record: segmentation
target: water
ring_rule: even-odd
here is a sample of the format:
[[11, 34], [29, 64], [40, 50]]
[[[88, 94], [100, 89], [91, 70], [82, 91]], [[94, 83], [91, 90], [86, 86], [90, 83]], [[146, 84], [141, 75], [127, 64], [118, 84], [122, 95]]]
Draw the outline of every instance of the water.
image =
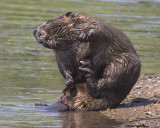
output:
[[81, 127], [87, 128], [92, 127], [98, 128], [99, 127], [114, 127], [120, 124], [114, 120], [108, 119], [106, 116], [102, 115], [98, 112], [82, 112], [54, 113], [38, 110], [34, 108], [34, 103], [39, 102], [50, 104], [55, 103], [57, 98], [64, 86], [64, 82], [58, 70], [55, 58], [51, 50], [46, 49], [35, 42], [32, 32], [35, 27], [41, 24], [46, 20], [65, 12], [71, 10], [84, 13], [88, 15], [100, 18], [123, 31], [130, 39], [133, 43], [142, 61], [142, 74], [160, 74], [160, 4], [160, 0], [128, 0], [73, 0], [0, 0], [0, 128], [12, 128], [14, 127], [19, 128], [23, 127], [27, 128], [40, 127], [46, 128], [47, 127], [55, 127], [59, 128], [74, 127], [80, 128]]

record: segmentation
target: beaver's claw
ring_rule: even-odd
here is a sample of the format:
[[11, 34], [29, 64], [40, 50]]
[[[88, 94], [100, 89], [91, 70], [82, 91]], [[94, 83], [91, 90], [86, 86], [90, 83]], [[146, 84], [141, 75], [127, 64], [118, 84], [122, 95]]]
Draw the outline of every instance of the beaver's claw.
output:
[[79, 39], [81, 42], [87, 42], [91, 41], [96, 32], [95, 29], [91, 29], [86, 32], [80, 34]]

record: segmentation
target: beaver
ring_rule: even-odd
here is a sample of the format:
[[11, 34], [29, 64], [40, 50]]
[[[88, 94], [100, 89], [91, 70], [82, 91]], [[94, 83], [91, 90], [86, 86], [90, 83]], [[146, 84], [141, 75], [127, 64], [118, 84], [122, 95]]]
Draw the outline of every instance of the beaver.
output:
[[87, 16], [79, 13], [68, 12], [47, 21], [35, 29], [33, 33], [38, 43], [42, 44], [45, 47], [52, 49], [54, 51], [58, 65], [59, 70], [66, 81], [66, 86], [58, 100], [58, 103], [65, 104], [63, 105], [68, 106], [67, 110], [75, 110], [79, 111], [84, 110], [103, 110], [109, 108], [114, 108], [118, 106], [127, 96], [138, 79], [140, 74], [141, 67], [141, 63], [139, 58], [131, 42], [126, 35], [119, 30], [112, 26], [98, 19]]

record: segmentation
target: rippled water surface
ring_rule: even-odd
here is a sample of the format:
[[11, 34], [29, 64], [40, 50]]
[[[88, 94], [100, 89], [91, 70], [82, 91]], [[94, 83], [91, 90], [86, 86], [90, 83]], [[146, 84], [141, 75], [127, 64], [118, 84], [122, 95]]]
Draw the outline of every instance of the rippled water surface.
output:
[[50, 104], [55, 103], [57, 98], [64, 86], [64, 81], [59, 73], [54, 55], [51, 50], [46, 49], [38, 44], [36, 42], [32, 34], [33, 29], [37, 26], [41, 24], [46, 20], [70, 10], [84, 13], [91, 16], [103, 19], [105, 21], [123, 31], [130, 39], [133, 43], [142, 61], [142, 74], [160, 74], [160, 0], [85, 0], [12, 0], [1, 0], [0, 3], [0, 128], [14, 128], [12, 127], [20, 128], [24, 127], [26, 128], [41, 127], [45, 128], [50, 127], [64, 128], [68, 127], [83, 128], [114, 127], [120, 124], [114, 120], [109, 119], [98, 112], [77, 112], [51, 113], [34, 108], [34, 103], [39, 102]]

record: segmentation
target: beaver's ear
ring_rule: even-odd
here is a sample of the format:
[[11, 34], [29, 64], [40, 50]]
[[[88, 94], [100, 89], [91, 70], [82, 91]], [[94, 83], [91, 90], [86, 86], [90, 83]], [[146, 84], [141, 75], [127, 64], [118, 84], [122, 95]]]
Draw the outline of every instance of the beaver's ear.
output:
[[72, 18], [74, 15], [72, 11], [68, 12], [64, 15], [67, 17]]

